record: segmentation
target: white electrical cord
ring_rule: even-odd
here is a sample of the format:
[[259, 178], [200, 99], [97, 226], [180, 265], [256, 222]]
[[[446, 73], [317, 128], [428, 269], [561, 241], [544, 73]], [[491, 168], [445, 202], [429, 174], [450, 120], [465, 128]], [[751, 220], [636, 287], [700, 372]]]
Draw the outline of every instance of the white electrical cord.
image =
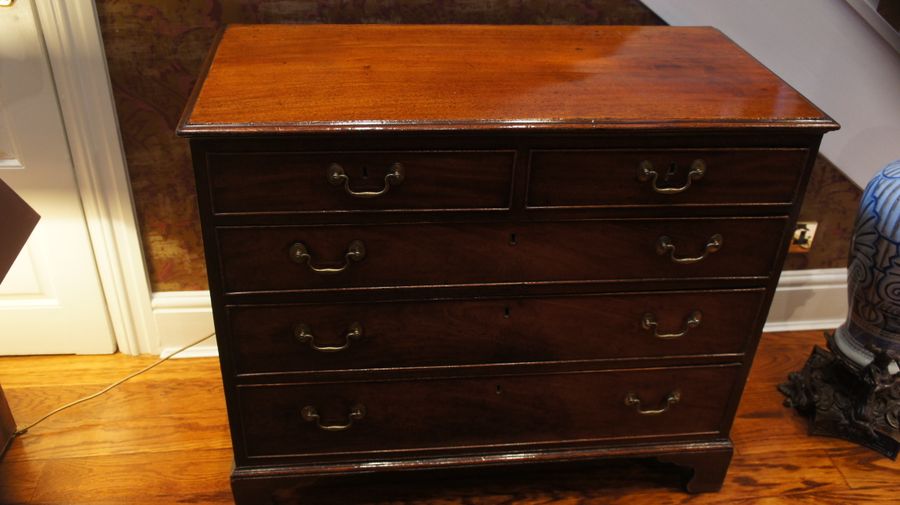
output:
[[30, 429], [56, 414], [72, 407], [100, 396], [106, 393], [125, 382], [152, 369], [180, 353], [214, 336], [215, 332], [210, 334], [179, 349], [167, 356], [158, 360], [150, 365], [123, 378], [118, 380], [99, 391], [66, 404], [51, 411], [35, 421], [19, 429], [13, 433], [11, 439], [22, 436], [27, 433]]

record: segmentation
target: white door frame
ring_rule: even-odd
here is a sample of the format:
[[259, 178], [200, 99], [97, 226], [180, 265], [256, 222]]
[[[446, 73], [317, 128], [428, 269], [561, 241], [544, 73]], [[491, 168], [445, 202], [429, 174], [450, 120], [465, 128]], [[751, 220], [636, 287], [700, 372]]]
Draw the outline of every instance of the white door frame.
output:
[[120, 351], [127, 354], [159, 353], [159, 338], [151, 307], [151, 290], [134, 208], [97, 14], [93, 0], [35, 0], [41, 28], [49, 57], [77, 182], [97, 266], [117, 343]]

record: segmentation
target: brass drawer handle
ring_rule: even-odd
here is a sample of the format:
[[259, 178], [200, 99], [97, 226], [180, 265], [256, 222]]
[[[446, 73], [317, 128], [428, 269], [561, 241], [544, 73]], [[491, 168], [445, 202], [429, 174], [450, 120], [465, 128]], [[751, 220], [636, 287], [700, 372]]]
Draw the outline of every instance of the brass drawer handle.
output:
[[672, 262], [680, 264], [690, 264], [699, 262], [706, 258], [707, 256], [720, 250], [723, 245], [723, 236], [720, 234], [713, 234], [710, 238], [705, 246], [703, 254], [696, 257], [676, 257], [675, 252], [676, 248], [670, 237], [663, 235], [658, 238], [656, 246], [657, 255], [664, 255], [668, 253]]
[[361, 420], [365, 417], [366, 411], [365, 406], [361, 404], [357, 404], [352, 407], [348, 416], [348, 421], [344, 424], [322, 424], [317, 409], [313, 406], [305, 406], [301, 411], [301, 415], [304, 421], [309, 422], [315, 422], [317, 427], [322, 430], [332, 432], [348, 430], [355, 422]]
[[355, 191], [350, 188], [350, 183], [349, 178], [345, 173], [343, 167], [337, 163], [332, 163], [327, 170], [327, 178], [330, 184], [336, 186], [343, 185], [346, 193], [354, 197], [361, 198], [374, 198], [386, 194], [392, 186], [399, 186], [403, 181], [405, 177], [405, 171], [401, 163], [396, 163], [392, 164], [389, 171], [384, 178], [384, 188], [378, 191]]
[[655, 338], [664, 339], [673, 339], [682, 337], [688, 333], [690, 329], [694, 328], [700, 325], [702, 316], [701, 310], [693, 310], [684, 321], [684, 327], [680, 332], [674, 333], [659, 333], [657, 319], [655, 314], [648, 312], [643, 315], [641, 321], [642, 328], [646, 330], [652, 330]]
[[342, 272], [349, 268], [350, 264], [355, 261], [358, 262], [365, 258], [366, 251], [363, 242], [359, 240], [353, 240], [349, 245], [345, 257], [345, 261], [343, 265], [339, 267], [318, 267], [313, 265], [311, 261], [311, 257], [306, 247], [302, 242], [298, 242], [292, 245], [289, 250], [289, 254], [292, 261], [299, 264], [306, 264], [311, 271], [321, 274], [334, 274]]
[[357, 322], [353, 322], [348, 327], [344, 335], [345, 344], [338, 346], [320, 346], [315, 343], [315, 337], [312, 333], [310, 326], [304, 323], [297, 324], [294, 328], [294, 335], [297, 340], [302, 343], [308, 343], [313, 350], [326, 353], [342, 351], [350, 347], [352, 340], [357, 340], [362, 338], [364, 334], [362, 325]]
[[659, 174], [653, 167], [652, 163], [647, 160], [643, 160], [639, 165], [638, 180], [642, 182], [651, 181], [652, 188], [656, 193], [665, 194], [677, 194], [685, 191], [690, 187], [693, 180], [699, 180], [705, 175], [706, 169], [705, 161], [701, 159], [697, 159], [692, 162], [691, 167], [684, 185], [680, 187], [672, 187], [662, 188], [657, 185]]
[[624, 401], [626, 406], [634, 407], [639, 414], [644, 415], [659, 415], [668, 411], [671, 406], [679, 403], [681, 399], [681, 395], [680, 391], [676, 390], [668, 394], [665, 399], [666, 405], [660, 409], [650, 410], [645, 410], [641, 408], [641, 402], [636, 393], [631, 392], [627, 393]]

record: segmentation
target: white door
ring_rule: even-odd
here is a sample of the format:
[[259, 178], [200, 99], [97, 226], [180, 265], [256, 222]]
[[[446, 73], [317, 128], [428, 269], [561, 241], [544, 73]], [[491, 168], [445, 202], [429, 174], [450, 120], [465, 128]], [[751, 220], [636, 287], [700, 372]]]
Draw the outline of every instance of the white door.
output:
[[0, 355], [37, 354], [93, 354], [115, 352], [116, 346], [88, 234], [48, 60], [32, 0], [15, 0], [11, 6], [0, 7], [0, 177], [41, 215], [41, 219], [25, 247], [0, 287]]

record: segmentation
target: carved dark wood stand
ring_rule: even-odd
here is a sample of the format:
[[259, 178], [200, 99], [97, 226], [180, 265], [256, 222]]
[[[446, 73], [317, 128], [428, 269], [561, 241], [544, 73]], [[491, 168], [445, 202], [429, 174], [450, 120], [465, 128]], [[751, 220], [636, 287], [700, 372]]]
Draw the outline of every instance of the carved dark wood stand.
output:
[[794, 408], [809, 419], [809, 434], [845, 439], [864, 446], [895, 460], [900, 448], [900, 431], [897, 426], [900, 415], [900, 374], [891, 375], [888, 371], [888, 365], [897, 358], [895, 353], [878, 349], [870, 349], [875, 356], [874, 361], [862, 370], [856, 367], [838, 352], [834, 352], [833, 333], [825, 332], [828, 350], [816, 346], [802, 371], [790, 373], [787, 382], [778, 386], [779, 391], [787, 397], [784, 402], [785, 406]]

